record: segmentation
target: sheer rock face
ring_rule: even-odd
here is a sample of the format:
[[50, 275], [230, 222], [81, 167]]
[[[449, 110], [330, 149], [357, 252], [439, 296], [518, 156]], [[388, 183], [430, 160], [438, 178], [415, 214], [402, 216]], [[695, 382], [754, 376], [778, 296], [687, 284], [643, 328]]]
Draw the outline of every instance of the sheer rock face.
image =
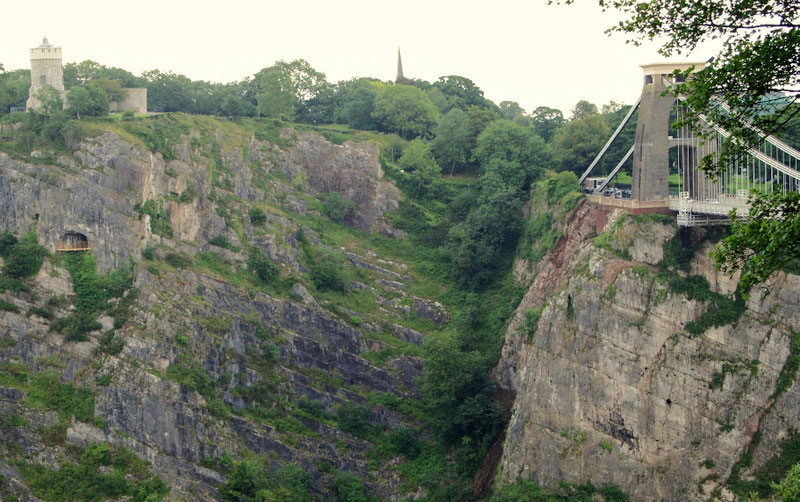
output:
[[[558, 246], [545, 260], [509, 328], [501, 359], [495, 373], [502, 388], [516, 393], [499, 470], [500, 483], [529, 478], [549, 487], [565, 481], [618, 485], [636, 500], [707, 500], [708, 494], [728, 477], [733, 465], [748, 447], [756, 431], [761, 431], [761, 441], [755, 446], [753, 467], [741, 475], [745, 479], [777, 451], [779, 443], [788, 437], [788, 430], [800, 428], [800, 390], [796, 383], [772, 401], [778, 375], [788, 358], [791, 331], [800, 329], [800, 277], [779, 273], [770, 281], [771, 293], [751, 292], [744, 315], [734, 324], [711, 328], [697, 336], [688, 334], [683, 326], [701, 316], [707, 306], [672, 292], [657, 276], [654, 260], [661, 259], [651, 241], [638, 250], [645, 230], [628, 221], [622, 225], [628, 256], [596, 247], [590, 239], [588, 204], [573, 211]], [[713, 269], [712, 263], [699, 253], [691, 263], [691, 273], [707, 277], [713, 289], [727, 294], [736, 285]], [[545, 306], [535, 331], [521, 333], [526, 309]], [[662, 229], [647, 228], [649, 235], [659, 235], [662, 242], [671, 237]], [[605, 232], [616, 231], [611, 220]]]
[[[100, 332], [92, 332], [87, 342], [67, 342], [40, 317], [24, 315], [32, 307], [43, 307], [52, 295], [72, 296], [69, 272], [47, 262], [31, 284], [32, 293], [0, 293], [0, 298], [17, 305], [18, 312], [0, 311], [0, 363], [24, 363], [33, 373], [55, 366], [65, 381], [93, 389], [96, 415], [108, 425], [103, 429], [73, 420], [65, 435], [68, 445], [102, 440], [125, 446], [149, 461], [173, 489], [169, 500], [219, 500], [216, 488], [225, 476], [200, 464], [230, 451], [238, 459], [246, 447], [275, 462], [294, 462], [311, 472], [316, 493], [323, 500], [332, 474], [316, 470], [325, 463], [368, 480], [369, 490], [387, 500], [402, 498], [398, 477], [383, 467], [368, 467], [369, 443], [320, 420], [301, 418], [296, 426], [309, 432], [298, 436], [240, 411], [254, 404], [242, 395], [242, 390], [257, 384], [264, 399], [278, 407], [304, 398], [317, 402], [331, 415], [344, 402], [366, 407], [368, 392], [387, 392], [403, 397], [416, 392], [414, 382], [420, 373], [420, 359], [408, 356], [389, 357], [380, 368], [364, 356], [370, 350], [384, 350], [384, 343], [366, 339], [367, 330], [380, 331], [381, 327], [367, 323], [359, 330], [320, 307], [309, 293], [297, 290], [297, 300], [281, 299], [239, 288], [227, 281], [190, 270], [174, 270], [159, 276], [148, 270], [149, 261], [137, 266], [135, 285], [139, 293], [128, 322], [115, 333], [126, 342], [120, 355], [108, 356], [96, 353]], [[163, 244], [157, 253], [178, 252], [191, 256], [212, 250], [232, 272], [245, 268], [246, 252], [210, 245], [208, 240], [224, 235], [233, 246], [242, 246], [239, 234], [226, 225], [224, 200], [265, 201], [281, 209], [265, 214], [266, 223], [255, 228], [246, 217], [239, 220], [244, 237], [290, 273], [299, 273], [297, 225], [284, 215], [295, 210], [279, 203], [285, 199], [302, 206], [307, 195], [266, 174], [273, 170], [296, 170], [314, 192], [336, 191], [356, 204], [350, 224], [361, 230], [395, 233], [384, 221], [384, 212], [397, 206], [398, 190], [382, 179], [377, 147], [369, 145], [333, 145], [314, 135], [304, 134], [287, 150], [250, 138], [249, 154], [220, 140], [222, 165], [213, 177], [209, 159], [193, 142], [193, 131], [175, 146], [175, 158], [169, 161], [111, 133], [83, 141], [72, 156], [58, 159], [56, 165], [37, 165], [0, 154], [0, 230], [22, 235], [32, 228], [51, 253], [65, 231], [80, 232], [88, 238], [100, 272], [106, 272], [139, 257], [145, 246]], [[0, 416], [14, 411], [30, 423], [0, 440], [0, 479], [7, 478], [23, 501], [28, 495], [17, 469], [4, 460], [7, 442], [54, 469], [64, 459], [40, 441], [38, 430], [58, 420], [54, 412], [41, 413], [26, 407], [22, 391], [0, 386]], [[232, 413], [221, 419], [204, 396], [166, 375], [187, 354], [216, 384], [217, 397]], [[154, 200], [169, 221], [172, 237], [156, 235], [150, 215], [139, 216], [134, 207]], [[376, 404], [369, 422], [415, 427], [412, 420]], [[397, 281], [409, 280], [403, 264], [383, 262], [372, 257], [358, 257], [361, 261], [377, 261]], [[424, 336], [412, 330], [397, 334], [388, 322], [388, 335], [418, 345]], [[66, 317], [69, 308], [53, 307], [54, 318]], [[263, 355], [266, 374], [251, 369]], [[317, 245], [320, 239], [308, 228], [305, 237]], [[435, 312], [437, 319], [449, 318], [442, 308]], [[111, 383], [96, 384], [101, 377]]]
[[[335, 192], [354, 203], [355, 209], [344, 223], [366, 232], [376, 231], [389, 235], [403, 235], [386, 222], [384, 214], [397, 208], [400, 195], [396, 187], [383, 179], [383, 172], [378, 162], [379, 147], [371, 143], [332, 144], [312, 133], [302, 133], [287, 150], [250, 138], [248, 159], [241, 147], [222, 144], [219, 157], [223, 165], [224, 187], [213, 184], [205, 151], [192, 147], [193, 131], [174, 147], [176, 159], [166, 162], [161, 154], [152, 153], [109, 132], [97, 137], [82, 141], [72, 157], [59, 158], [56, 165], [38, 165], [15, 160], [0, 151], [0, 229], [24, 235], [34, 222], [39, 241], [52, 250], [67, 231], [78, 232], [87, 236], [101, 270], [110, 270], [138, 255], [141, 249], [155, 238], [178, 248], [182, 243], [201, 244], [216, 236], [226, 234], [225, 221], [217, 212], [214, 196], [231, 195], [249, 201], [259, 201], [271, 196], [253, 182], [253, 163], [263, 170], [282, 169], [291, 180], [299, 179], [315, 193]], [[170, 238], [153, 236], [148, 216], [140, 217], [134, 209], [135, 204], [143, 204], [149, 200], [157, 201], [169, 219], [173, 234]], [[190, 187], [196, 194], [192, 200], [180, 201], [180, 197]], [[292, 195], [283, 196], [302, 204], [302, 200]], [[287, 206], [298, 212], [306, 208]], [[252, 236], [252, 227], [245, 230]]]
[[399, 190], [391, 183], [383, 180], [383, 172], [378, 161], [379, 147], [373, 143], [357, 143], [347, 142], [342, 145], [331, 144], [319, 136], [311, 133], [302, 133], [296, 140], [295, 144], [287, 152], [284, 169], [292, 180], [298, 174], [303, 174], [303, 183], [318, 193], [336, 193], [340, 196], [355, 203], [355, 212], [344, 221], [349, 225], [366, 232], [377, 231], [387, 235], [398, 235], [398, 230], [392, 228], [383, 218], [383, 214], [398, 208]]

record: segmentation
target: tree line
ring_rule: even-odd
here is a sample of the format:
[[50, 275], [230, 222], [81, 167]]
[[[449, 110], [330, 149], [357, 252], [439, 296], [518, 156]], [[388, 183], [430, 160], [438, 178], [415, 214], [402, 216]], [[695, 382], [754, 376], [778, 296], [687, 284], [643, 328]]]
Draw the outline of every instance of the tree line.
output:
[[[487, 125], [496, 120], [507, 120], [532, 131], [560, 152], [556, 159], [560, 168], [578, 171], [602, 145], [624, 108], [613, 102], [599, 110], [596, 106], [585, 101], [578, 102], [568, 119], [557, 109], [541, 105], [529, 114], [516, 101], [491, 102], [471, 79], [457, 75], [443, 76], [433, 83], [418, 79], [407, 79], [394, 83], [371, 78], [358, 78], [332, 83], [304, 59], [289, 62], [279, 61], [247, 78], [229, 83], [217, 83], [191, 79], [187, 76], [158, 70], [147, 71], [138, 76], [121, 68], [105, 66], [91, 60], [64, 64], [64, 83], [71, 115], [100, 116], [108, 114], [108, 102], [123, 99], [126, 87], [147, 87], [149, 110], [159, 112], [178, 112], [229, 117], [263, 117], [314, 124], [344, 124], [352, 128], [398, 134], [407, 139], [420, 138], [433, 141], [432, 150], [439, 164], [450, 174], [478, 165], [472, 154], [478, 136]], [[8, 112], [10, 107], [24, 107], [30, 85], [30, 70], [3, 71], [0, 65], [0, 113]], [[46, 89], [39, 97], [44, 106], [43, 113], [62, 106], [58, 93]]]

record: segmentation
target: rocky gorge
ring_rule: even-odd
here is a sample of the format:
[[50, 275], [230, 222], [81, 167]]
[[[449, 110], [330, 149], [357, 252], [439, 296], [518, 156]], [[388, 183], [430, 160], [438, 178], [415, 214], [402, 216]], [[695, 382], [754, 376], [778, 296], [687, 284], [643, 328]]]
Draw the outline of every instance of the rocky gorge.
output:
[[[113, 459], [131, 455], [124, 482], [141, 488], [129, 500], [223, 500], [240, 464], [258, 457], [282, 485], [268, 487], [275, 500], [293, 500], [281, 490], [300, 478], [308, 499], [340, 500], [353, 485], [361, 500], [432, 499], [440, 465], [430, 461], [434, 435], [417, 406], [427, 340], [462, 330], [464, 316], [435, 271], [416, 262], [408, 248], [416, 246], [396, 219], [406, 198], [388, 172], [379, 141], [345, 141], [266, 122], [240, 123], [175, 114], [123, 124], [99, 121], [58, 148], [19, 154], [0, 151], [0, 230], [21, 240], [30, 235], [47, 251], [40, 269], [29, 279], [0, 281], [0, 500], [52, 500], [41, 480], [110, 446], [95, 475], [111, 476]], [[509, 289], [510, 322], [504, 322], [499, 360], [491, 373], [508, 420], [484, 462], [471, 498], [523, 480], [556, 490], [562, 483], [616, 488], [629, 499], [612, 499], [613, 492], [597, 492], [603, 500], [741, 500], [784, 472], [775, 465], [797, 460], [800, 345], [800, 276], [782, 271], [742, 299], [737, 279], [718, 273], [708, 255], [722, 231], [707, 228], [679, 229], [666, 215], [633, 215], [617, 210], [600, 224], [593, 206], [574, 190], [552, 199], [548, 178], [534, 185], [526, 216], [529, 229], [513, 259], [514, 286], [523, 292], [519, 305]], [[78, 235], [88, 251], [58, 251]], [[13, 123], [0, 130], [2, 141], [16, 141]], [[99, 307], [91, 289], [106, 291]], [[459, 453], [436, 453], [448, 461]]]

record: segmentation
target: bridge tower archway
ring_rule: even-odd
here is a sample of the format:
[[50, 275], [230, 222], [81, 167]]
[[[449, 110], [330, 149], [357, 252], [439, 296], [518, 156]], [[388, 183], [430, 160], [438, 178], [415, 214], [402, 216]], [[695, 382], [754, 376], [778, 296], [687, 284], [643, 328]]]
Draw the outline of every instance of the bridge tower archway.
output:
[[632, 198], [640, 201], [663, 200], [669, 196], [669, 180], [668, 176], [670, 168], [669, 150], [673, 142], [673, 129], [671, 125], [674, 121], [675, 97], [666, 93], [668, 84], [676, 70], [686, 70], [694, 66], [695, 71], [703, 68], [703, 63], [663, 63], [642, 65], [644, 80], [640, 101], [634, 150]]

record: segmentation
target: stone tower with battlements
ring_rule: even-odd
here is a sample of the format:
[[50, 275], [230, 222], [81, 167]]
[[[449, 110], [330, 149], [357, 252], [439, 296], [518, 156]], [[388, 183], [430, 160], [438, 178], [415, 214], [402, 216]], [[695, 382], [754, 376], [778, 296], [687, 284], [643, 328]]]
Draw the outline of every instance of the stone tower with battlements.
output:
[[31, 85], [26, 106], [27, 110], [35, 110], [39, 108], [40, 104], [36, 97], [37, 92], [45, 85], [49, 85], [55, 88], [62, 96], [62, 101], [65, 93], [63, 80], [62, 57], [62, 49], [49, 44], [47, 38], [44, 38], [42, 44], [37, 47], [30, 49], [31, 73]]
[[[31, 85], [26, 106], [27, 111], [37, 111], [41, 106], [36, 94], [46, 85], [51, 85], [59, 92], [63, 105], [67, 106], [63, 77], [62, 56], [62, 49], [49, 44], [47, 38], [44, 38], [42, 44], [37, 47], [30, 49], [31, 71]], [[119, 112], [128, 110], [138, 113], [147, 113], [147, 88], [124, 88], [125, 94], [121, 101], [109, 101], [109, 112]]]

